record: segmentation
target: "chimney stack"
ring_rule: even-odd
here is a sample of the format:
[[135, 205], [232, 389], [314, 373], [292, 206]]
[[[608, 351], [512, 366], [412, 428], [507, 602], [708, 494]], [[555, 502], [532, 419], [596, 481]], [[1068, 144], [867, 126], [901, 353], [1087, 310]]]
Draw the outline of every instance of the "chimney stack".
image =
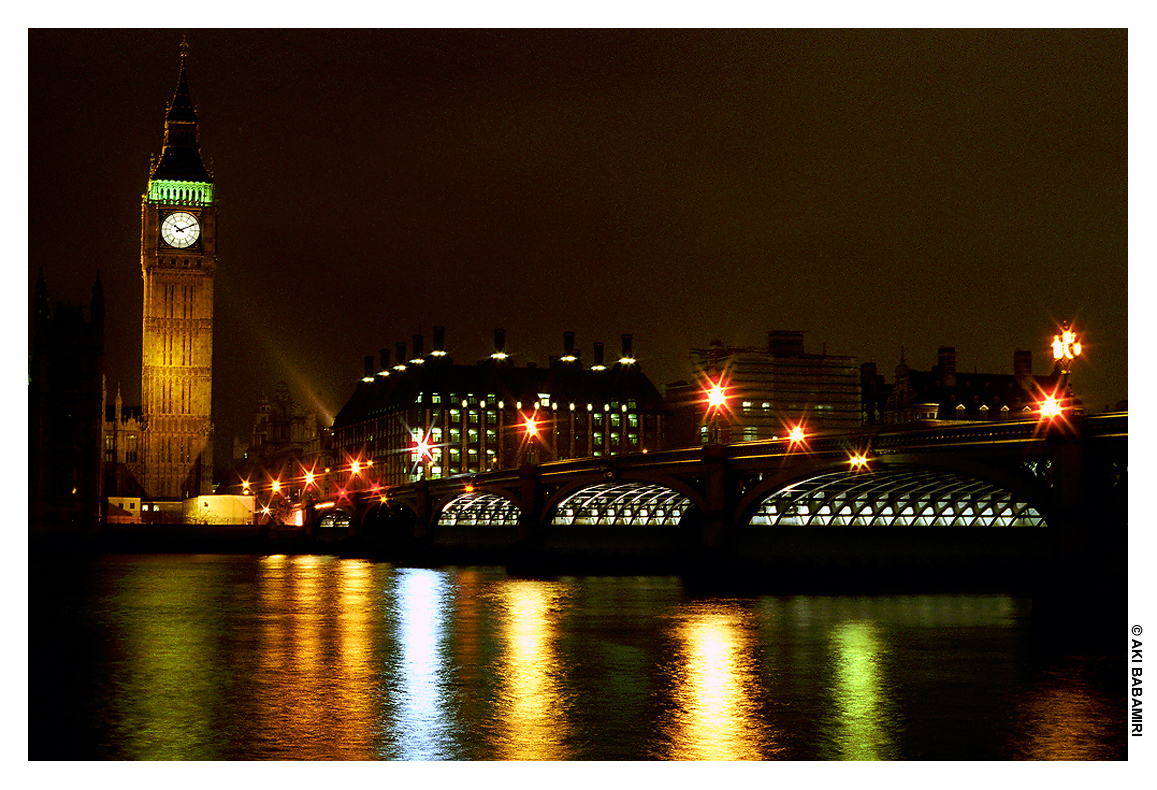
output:
[[398, 341], [395, 345], [396, 356], [398, 361], [397, 364], [404, 366], [406, 359], [406, 353], [407, 349], [405, 341]]
[[950, 375], [956, 373], [956, 353], [954, 347], [940, 346], [938, 350], [938, 365], [942, 375]]
[[435, 356], [445, 356], [444, 339], [444, 326], [435, 326], [433, 329], [433, 345], [432, 354]]
[[622, 354], [620, 362], [626, 364], [630, 364], [634, 362], [633, 351], [633, 336], [630, 334], [621, 334]]
[[594, 343], [594, 363], [592, 367], [593, 370], [605, 370], [604, 357], [604, 343], [600, 341]]
[[381, 370], [388, 371], [390, 367], [390, 351], [383, 347], [380, 351]]
[[372, 377], [374, 374], [374, 359], [372, 355], [364, 357], [364, 373], [365, 377]]
[[506, 359], [505, 346], [505, 330], [497, 327], [494, 331], [494, 351], [491, 356], [493, 359], [500, 360]]
[[1014, 374], [1016, 378], [1023, 378], [1032, 375], [1032, 367], [1033, 363], [1031, 350], [1016, 350], [1014, 354]]
[[413, 355], [413, 359], [418, 360], [422, 359], [423, 355], [424, 339], [423, 335], [419, 334], [412, 335]]

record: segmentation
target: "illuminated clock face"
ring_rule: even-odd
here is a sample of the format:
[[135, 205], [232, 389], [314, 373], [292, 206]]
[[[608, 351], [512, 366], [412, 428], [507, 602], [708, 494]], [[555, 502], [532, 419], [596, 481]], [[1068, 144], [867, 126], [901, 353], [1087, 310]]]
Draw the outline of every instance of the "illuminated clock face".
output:
[[176, 248], [186, 248], [195, 243], [199, 235], [199, 225], [196, 217], [186, 212], [174, 212], [165, 217], [161, 226], [162, 239], [170, 246]]

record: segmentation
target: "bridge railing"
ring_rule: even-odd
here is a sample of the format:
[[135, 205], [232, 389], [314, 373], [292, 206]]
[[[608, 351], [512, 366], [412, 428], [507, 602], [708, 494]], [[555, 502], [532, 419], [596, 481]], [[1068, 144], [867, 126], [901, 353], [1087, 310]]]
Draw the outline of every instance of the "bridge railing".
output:
[[[608, 476], [635, 471], [663, 470], [675, 473], [706, 463], [708, 452], [716, 459], [723, 458], [733, 461], [752, 461], [797, 455], [802, 451], [814, 456], [846, 454], [850, 449], [882, 451], [922, 450], [997, 444], [1043, 445], [1054, 428], [1045, 428], [1036, 418], [988, 423], [942, 424], [922, 428], [898, 430], [867, 429], [837, 434], [816, 434], [808, 438], [802, 448], [794, 445], [787, 439], [772, 439], [721, 446], [697, 446], [630, 455], [605, 456], [544, 462], [535, 467], [536, 477], [545, 481], [601, 472]], [[432, 479], [421, 484], [411, 483], [390, 488], [399, 493], [424, 484], [433, 496], [463, 489], [467, 485], [502, 487], [516, 484], [522, 476], [519, 469], [508, 469]], [[1081, 417], [1077, 429], [1086, 437], [1125, 437], [1128, 431], [1127, 412]]]

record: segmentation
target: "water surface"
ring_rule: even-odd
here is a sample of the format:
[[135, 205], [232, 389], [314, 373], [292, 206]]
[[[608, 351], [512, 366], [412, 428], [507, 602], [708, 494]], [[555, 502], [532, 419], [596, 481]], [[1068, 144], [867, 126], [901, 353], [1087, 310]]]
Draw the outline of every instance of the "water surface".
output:
[[497, 568], [414, 569], [328, 556], [111, 556], [32, 563], [30, 570], [30, 757], [159, 760], [316, 759], [450, 760], [1113, 759], [1125, 757], [1124, 658], [1040, 637], [1025, 600], [996, 595], [691, 597], [674, 577], [516, 579]]

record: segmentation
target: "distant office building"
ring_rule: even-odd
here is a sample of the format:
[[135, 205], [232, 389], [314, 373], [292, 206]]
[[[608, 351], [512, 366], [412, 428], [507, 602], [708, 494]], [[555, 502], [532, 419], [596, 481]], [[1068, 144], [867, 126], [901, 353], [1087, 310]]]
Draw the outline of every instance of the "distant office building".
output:
[[495, 331], [495, 353], [474, 365], [455, 364], [445, 352], [443, 328], [435, 326], [433, 349], [425, 354], [423, 336], [414, 336], [412, 349], [399, 342], [392, 365], [388, 348], [381, 350], [381, 370], [374, 371], [374, 357], [367, 357], [363, 380], [333, 422], [334, 453], [367, 466], [381, 484], [390, 485], [563, 459], [645, 452], [660, 449], [663, 428], [662, 397], [632, 357], [632, 335], [623, 335], [622, 357], [611, 365], [603, 362], [604, 344], [594, 344], [594, 365], [585, 369], [574, 347], [574, 333], [565, 333], [563, 355], [552, 357], [547, 367], [513, 365], [505, 352], [504, 330]]
[[[966, 420], [983, 421], [1022, 418], [1038, 411], [1040, 402], [1056, 393], [1062, 377], [1057, 369], [1044, 376], [1032, 374], [1032, 351], [1018, 350], [1014, 352], [1013, 373], [967, 373], [958, 371], [956, 365], [956, 351], [954, 347], [941, 346], [937, 353], [937, 364], [927, 371], [914, 370], [908, 367], [902, 353], [900, 363], [895, 370], [895, 381], [887, 397], [882, 422], [891, 425], [932, 420]], [[1077, 400], [1071, 406], [1080, 412], [1084, 409]]]
[[[710, 441], [734, 442], [785, 437], [796, 424], [802, 424], [807, 432], [852, 430], [861, 427], [862, 419], [860, 370], [855, 359], [844, 356], [808, 353], [804, 349], [803, 331], [769, 331], [766, 349], [729, 347], [716, 340], [705, 349], [693, 349], [690, 356], [695, 382], [668, 388], [668, 402], [673, 411], [673, 438], [687, 439], [692, 433], [686, 423], [694, 419], [698, 443]], [[706, 388], [721, 381], [727, 401], [715, 424], [708, 418]]]
[[47, 286], [41, 272], [34, 291], [29, 342], [29, 490], [30, 528], [36, 532], [85, 532], [99, 524], [103, 495], [101, 481], [101, 441], [103, 410], [104, 294], [98, 273], [87, 315], [84, 306], [59, 303], [53, 308], [49, 306]]

